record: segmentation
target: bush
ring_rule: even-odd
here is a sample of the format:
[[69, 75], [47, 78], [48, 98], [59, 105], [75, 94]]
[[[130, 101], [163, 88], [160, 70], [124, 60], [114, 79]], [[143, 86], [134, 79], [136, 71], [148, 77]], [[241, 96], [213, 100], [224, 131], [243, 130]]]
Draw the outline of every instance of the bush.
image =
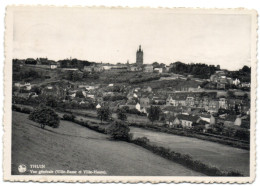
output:
[[73, 114], [64, 114], [62, 119], [64, 120], [73, 121], [74, 121], [75, 117]]
[[27, 114], [29, 114], [33, 111], [30, 109], [25, 107], [21, 107], [14, 105], [12, 105], [12, 110], [19, 112], [26, 113]]
[[131, 140], [131, 135], [129, 134], [130, 128], [128, 126], [121, 122], [117, 121], [116, 121], [114, 122], [113, 122], [111, 126], [108, 128], [108, 132], [111, 136], [113, 138], [118, 140], [122, 140], [127, 141]]
[[135, 143], [139, 145], [146, 145], [150, 140], [146, 137], [140, 137], [142, 138], [137, 138], [135, 139]]
[[20, 112], [23, 110], [21, 108], [15, 105], [12, 105], [12, 110]]
[[240, 129], [236, 131], [235, 136], [236, 137], [240, 139], [240, 140], [244, 140], [249, 141], [250, 139], [250, 132], [248, 130], [244, 129]]
[[38, 123], [41, 124], [41, 128], [43, 128], [47, 125], [54, 128], [58, 128], [60, 120], [58, 116], [55, 112], [55, 111], [43, 105], [41, 105], [35, 109], [29, 116], [29, 119]]
[[28, 114], [32, 113], [31, 112], [31, 109], [25, 107], [21, 109], [21, 112]]

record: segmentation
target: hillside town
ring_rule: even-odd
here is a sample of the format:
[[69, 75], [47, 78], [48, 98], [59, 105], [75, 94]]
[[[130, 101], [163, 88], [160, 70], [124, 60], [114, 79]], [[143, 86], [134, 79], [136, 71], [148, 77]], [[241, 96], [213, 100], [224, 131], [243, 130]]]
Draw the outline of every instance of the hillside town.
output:
[[[45, 58], [39, 58], [35, 59], [29, 58], [25, 60], [13, 60], [13, 66], [19, 68], [33, 67], [36, 69], [47, 69], [51, 71], [56, 71], [70, 73], [81, 78], [86, 74], [90, 77], [107, 72], [112, 73], [124, 73], [139, 72], [151, 75], [153, 81], [157, 84], [170, 83], [168, 87], [159, 88], [148, 81], [139, 83], [105, 83], [100, 80], [98, 83], [79, 81], [72, 81], [61, 78], [56, 80], [44, 83], [39, 87], [36, 83], [23, 81], [14, 81], [13, 88], [13, 102], [20, 99], [37, 100], [39, 96], [52, 96], [58, 101], [69, 104], [70, 103], [77, 104], [81, 108], [90, 108], [97, 109], [104, 106], [108, 106], [114, 113], [119, 109], [123, 109], [130, 114], [135, 114], [148, 118], [150, 106], [155, 106], [160, 108], [159, 118], [156, 124], [160, 125], [164, 125], [171, 128], [187, 128], [191, 129], [199, 125], [202, 131], [212, 130], [212, 126], [218, 123], [224, 126], [249, 129], [250, 113], [250, 82], [243, 82], [238, 78], [233, 78], [228, 76], [229, 72], [226, 70], [221, 70], [218, 65], [214, 73], [210, 75], [208, 79], [197, 78], [190, 74], [178, 74], [171, 71], [179, 62], [170, 64], [169, 66], [157, 63], [151, 64], [143, 64], [143, 51], [139, 45], [136, 55], [136, 63], [130, 64], [128, 62], [124, 64], [119, 63], [115, 65], [111, 64], [95, 63], [82, 63], [81, 68], [74, 64], [72, 59], [68, 60], [68, 64], [63, 61], [56, 62]], [[175, 86], [171, 86], [171, 81], [180, 82]]]
[[[120, 109], [130, 115], [137, 115], [144, 120], [137, 121], [134, 117], [129, 117], [129, 123], [148, 122], [150, 107], [158, 107], [158, 118], [155, 119], [154, 125], [164, 126], [170, 128], [180, 128], [199, 131], [200, 132], [216, 132], [216, 126], [232, 128], [235, 130], [241, 128], [248, 130], [250, 129], [250, 82], [246, 77], [250, 76], [250, 68], [245, 66], [241, 71], [241, 77], [237, 76], [231, 76], [232, 72], [224, 69], [220, 69], [220, 66], [209, 66], [212, 73], [208, 73], [208, 78], [201, 78], [193, 74], [179, 72], [175, 69], [184, 63], [178, 62], [167, 65], [155, 62], [151, 64], [143, 64], [143, 50], [140, 45], [136, 53], [136, 62], [132, 64], [128, 62], [115, 64], [90, 62], [73, 59], [61, 60], [56, 62], [47, 58], [39, 58], [35, 59], [29, 58], [24, 60], [18, 59], [13, 60], [14, 79], [13, 86], [13, 103], [21, 104], [40, 103], [42, 98], [52, 99], [59, 104], [71, 109], [76, 108], [94, 110], [107, 106], [114, 114]], [[38, 84], [36, 78], [45, 79]], [[27, 72], [32, 79], [27, 79]], [[119, 77], [124, 77], [128, 78], [124, 80]], [[115, 81], [116, 78], [123, 81]]]

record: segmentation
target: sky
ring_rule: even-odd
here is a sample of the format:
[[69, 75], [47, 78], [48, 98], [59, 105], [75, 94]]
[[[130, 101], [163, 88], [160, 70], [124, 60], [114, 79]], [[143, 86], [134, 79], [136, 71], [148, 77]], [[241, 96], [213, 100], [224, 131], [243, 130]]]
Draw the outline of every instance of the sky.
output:
[[32, 7], [25, 9], [15, 10], [13, 20], [13, 58], [18, 58], [22, 59], [27, 58], [47, 57], [54, 60], [69, 58], [74, 58], [91, 61], [100, 62], [108, 62], [114, 64], [119, 62], [126, 63], [128, 59], [130, 63], [135, 63], [136, 59], [136, 51], [141, 44], [144, 54], [144, 64], [150, 64], [154, 62], [169, 64], [173, 62], [180, 61], [186, 63], [204, 63], [214, 65], [219, 65], [223, 68], [231, 70], [236, 70], [246, 65], [250, 66], [251, 56], [251, 16], [243, 14], [207, 14], [194, 11], [191, 15], [184, 12], [167, 9], [126, 9], [76, 8]]

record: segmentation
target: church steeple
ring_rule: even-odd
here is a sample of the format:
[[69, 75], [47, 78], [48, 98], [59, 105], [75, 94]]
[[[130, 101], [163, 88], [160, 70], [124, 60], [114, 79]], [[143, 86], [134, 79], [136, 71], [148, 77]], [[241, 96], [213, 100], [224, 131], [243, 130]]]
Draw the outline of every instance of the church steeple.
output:
[[142, 66], [143, 64], [143, 52], [140, 44], [139, 47], [139, 48], [136, 53], [136, 63], [138, 66]]

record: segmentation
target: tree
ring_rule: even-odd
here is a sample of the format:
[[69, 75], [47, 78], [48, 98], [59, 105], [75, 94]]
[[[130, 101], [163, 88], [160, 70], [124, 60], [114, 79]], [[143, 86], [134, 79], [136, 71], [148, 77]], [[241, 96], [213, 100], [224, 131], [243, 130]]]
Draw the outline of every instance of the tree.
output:
[[110, 119], [111, 115], [111, 111], [110, 111], [109, 107], [102, 107], [98, 109], [97, 108], [97, 113], [98, 117], [101, 121], [101, 125], [102, 123], [102, 121], [108, 121], [106, 120]]
[[117, 121], [113, 122], [112, 125], [108, 128], [108, 132], [111, 136], [113, 138], [119, 140], [129, 141], [131, 139], [131, 135], [129, 134], [130, 128], [128, 126], [121, 122]]
[[57, 107], [58, 103], [57, 100], [58, 99], [52, 96], [48, 96], [46, 99], [46, 106], [53, 107]]
[[119, 120], [126, 121], [127, 119], [127, 115], [126, 115], [124, 110], [123, 109], [119, 109], [117, 113], [117, 117]]
[[75, 97], [80, 98], [85, 98], [85, 97], [82, 91], [78, 91], [77, 90], [76, 95]]
[[148, 117], [148, 118], [152, 123], [152, 125], [154, 121], [159, 120], [159, 116], [161, 111], [159, 107], [157, 106], [151, 106], [149, 110]]
[[243, 96], [244, 101], [245, 100], [249, 100], [249, 97], [247, 93], [246, 92]]
[[242, 71], [242, 72], [249, 73], [251, 72], [251, 69], [247, 66], [243, 66]]
[[205, 128], [205, 126], [203, 125], [195, 125], [193, 128], [194, 131], [199, 132], [203, 132], [203, 131]]
[[42, 89], [40, 88], [42, 87], [34, 86], [33, 86], [31, 90], [31, 92], [35, 92], [37, 95], [41, 94]]
[[233, 91], [229, 91], [227, 92], [228, 98], [235, 98], [234, 92]]
[[46, 125], [51, 126], [49, 127], [57, 128], [59, 127], [59, 123], [60, 121], [59, 117], [55, 112], [55, 111], [41, 104], [29, 115], [29, 119], [36, 122], [40, 124], [42, 129], [44, 129]]

